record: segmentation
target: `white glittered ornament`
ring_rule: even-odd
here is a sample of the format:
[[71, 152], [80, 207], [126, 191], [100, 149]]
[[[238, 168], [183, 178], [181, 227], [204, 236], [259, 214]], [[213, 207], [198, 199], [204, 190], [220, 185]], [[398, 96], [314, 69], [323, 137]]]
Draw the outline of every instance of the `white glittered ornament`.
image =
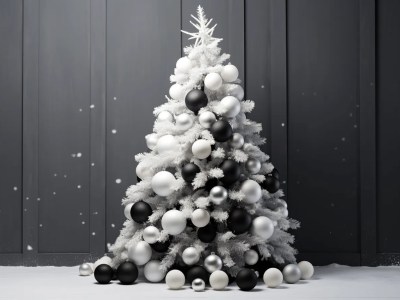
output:
[[174, 185], [176, 181], [176, 179], [173, 174], [167, 171], [161, 171], [156, 174], [153, 177], [151, 181], [151, 186], [153, 190], [157, 195], [162, 196], [167, 196], [173, 193], [174, 189]]
[[280, 270], [276, 268], [270, 268], [266, 270], [263, 276], [263, 280], [266, 285], [270, 288], [274, 288], [279, 286], [282, 282], [283, 280], [283, 276]]
[[163, 111], [159, 113], [157, 117], [157, 121], [160, 122], [173, 122], [174, 119], [172, 114], [168, 111]]
[[239, 113], [241, 108], [240, 103], [238, 99], [232, 96], [226, 96], [220, 101], [219, 106], [222, 112], [222, 115], [228, 118], [233, 118]]
[[182, 258], [183, 262], [187, 265], [192, 265], [196, 264], [199, 260], [200, 258], [200, 254], [195, 247], [187, 247], [182, 253]]
[[224, 187], [220, 186], [215, 186], [210, 190], [209, 197], [210, 200], [213, 204], [218, 205], [222, 204], [228, 197], [228, 193], [226, 189]]
[[169, 234], [172, 235], [177, 235], [181, 233], [185, 230], [186, 226], [186, 217], [181, 211], [174, 209], [166, 212], [163, 216], [161, 220], [161, 224], [163, 229]]
[[92, 274], [93, 272], [92, 266], [88, 263], [84, 263], [79, 266], [79, 275], [82, 276], [88, 276]]
[[259, 256], [257, 252], [255, 250], [251, 249], [244, 253], [244, 259], [246, 264], [249, 265], [254, 265], [258, 262], [259, 258]]
[[246, 161], [245, 166], [247, 171], [251, 174], [256, 174], [260, 171], [261, 167], [261, 164], [259, 160], [252, 158], [250, 158]]
[[162, 281], [166, 275], [166, 271], [164, 271], [161, 267], [161, 262], [157, 260], [152, 260], [147, 263], [144, 268], [144, 275], [147, 280], [154, 283]]
[[262, 191], [260, 186], [256, 181], [252, 180], [247, 180], [242, 183], [241, 190], [241, 191], [245, 196], [244, 200], [242, 201], [248, 204], [252, 204], [256, 202], [260, 199], [262, 195]]
[[298, 263], [298, 266], [301, 272], [301, 279], [306, 280], [310, 279], [313, 276], [314, 272], [314, 268], [312, 264], [310, 262], [306, 261], [302, 261]]
[[151, 247], [150, 246], [147, 242], [143, 241], [139, 241], [136, 245], [133, 245], [128, 248], [128, 258], [136, 264], [140, 266], [145, 264], [151, 259], [152, 251]]
[[216, 121], [216, 117], [215, 114], [209, 111], [205, 111], [199, 115], [199, 121], [200, 125], [204, 127], [205, 128], [210, 128], [212, 124]]
[[204, 159], [208, 157], [211, 153], [212, 149], [211, 148], [211, 144], [206, 140], [200, 139], [196, 141], [195, 141], [192, 146], [192, 152], [195, 157], [199, 159]]
[[144, 180], [151, 177], [153, 172], [152, 171], [150, 168], [146, 167], [145, 167], [143, 162], [139, 162], [136, 168], [136, 174], [140, 179]]
[[159, 153], [163, 153], [172, 151], [176, 151], [178, 147], [178, 142], [174, 136], [172, 135], [165, 135], [161, 137], [160, 137], [157, 142], [156, 148], [158, 152]]
[[228, 87], [228, 91], [227, 93], [228, 95], [236, 97], [239, 100], [243, 100], [244, 96], [244, 91], [242, 87], [240, 85], [236, 84], [232, 84]]
[[223, 271], [219, 270], [216, 270], [210, 275], [209, 280], [211, 287], [215, 290], [222, 290], [226, 288], [228, 286], [229, 282], [229, 278], [227, 274]]
[[177, 270], [172, 270], [168, 272], [165, 278], [165, 281], [168, 287], [173, 290], [180, 289], [182, 288], [185, 282], [185, 277], [183, 273], [181, 271]]
[[251, 230], [252, 234], [257, 236], [265, 240], [266, 240], [271, 237], [274, 231], [274, 226], [272, 221], [267, 217], [263, 216], [260, 216], [255, 218], [252, 222], [252, 226]]
[[133, 205], [133, 203], [130, 203], [126, 205], [124, 209], [124, 214], [127, 219], [132, 220], [131, 213], [130, 214], [131, 210], [131, 209]]
[[282, 272], [284, 280], [288, 283], [292, 284], [296, 283], [300, 280], [301, 276], [301, 272], [299, 267], [295, 264], [289, 264], [285, 266]]
[[217, 73], [210, 73], [208, 74], [207, 74], [204, 80], [205, 87], [211, 90], [216, 90], [220, 88], [222, 84], [222, 80], [221, 76]]
[[207, 271], [211, 273], [213, 272], [221, 269], [223, 265], [221, 258], [213, 253], [211, 254], [205, 258], [204, 263], [204, 267]]
[[195, 226], [200, 228], [205, 226], [209, 223], [210, 219], [210, 215], [207, 210], [198, 208], [200, 209], [198, 209], [194, 210], [191, 215], [191, 220], [192, 222]]
[[235, 81], [238, 77], [239, 73], [237, 68], [233, 65], [230, 64], [223, 67], [221, 74], [222, 79], [226, 82], [230, 82]]
[[154, 150], [157, 144], [158, 138], [156, 134], [154, 133], [150, 134], [149, 134], [145, 136], [146, 143], [147, 147], [151, 150]]
[[187, 113], [183, 113], [175, 117], [176, 121], [176, 127], [180, 130], [187, 130], [192, 127], [194, 120], [193, 121], [193, 116]]
[[176, 68], [180, 71], [185, 73], [189, 72], [192, 66], [192, 64], [189, 58], [185, 56], [186, 57], [183, 57], [179, 58], [176, 64]]
[[229, 142], [231, 147], [236, 148], [234, 149], [238, 149], [242, 147], [243, 147], [244, 143], [244, 139], [242, 135], [238, 133], [234, 133], [230, 141]]
[[160, 236], [160, 232], [159, 229], [154, 226], [147, 226], [143, 231], [143, 238], [147, 243], [152, 244], [157, 242]]
[[172, 99], [176, 100], [180, 100], [184, 98], [185, 94], [184, 88], [179, 84], [174, 84], [170, 87], [169, 92], [169, 94]]

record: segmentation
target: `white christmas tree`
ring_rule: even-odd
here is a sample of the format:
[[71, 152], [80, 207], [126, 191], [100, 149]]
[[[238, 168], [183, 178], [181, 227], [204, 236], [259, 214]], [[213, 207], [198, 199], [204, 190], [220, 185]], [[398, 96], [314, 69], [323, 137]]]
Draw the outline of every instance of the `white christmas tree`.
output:
[[178, 60], [173, 74], [169, 77], [172, 83], [166, 103], [154, 109], [156, 119], [152, 133], [146, 136], [146, 143], [151, 151], [136, 155], [137, 166], [136, 173], [141, 181], [129, 187], [122, 202], [125, 207], [126, 220], [119, 236], [110, 249], [114, 256], [111, 265], [115, 267], [128, 260], [139, 266], [145, 266], [145, 277], [151, 281], [159, 281], [163, 279], [167, 271], [171, 269], [198, 266], [193, 276], [202, 276], [200, 267], [210, 273], [220, 268], [234, 278], [243, 267], [251, 268], [261, 261], [271, 261], [278, 264], [294, 262], [296, 251], [291, 245], [295, 239], [286, 230], [299, 227], [299, 222], [288, 218], [286, 202], [282, 199], [283, 193], [279, 188], [279, 174], [269, 160], [269, 156], [258, 148], [266, 141], [260, 135], [261, 125], [245, 117], [254, 109], [254, 101], [244, 99], [244, 92], [239, 80], [237, 67], [223, 63], [229, 59], [229, 54], [222, 54], [218, 44], [222, 39], [212, 37], [216, 25], [211, 26], [212, 19], [207, 19], [202, 8], [198, 6], [197, 17], [192, 16], [195, 22], [191, 22], [197, 31], [193, 33], [184, 31], [195, 44], [183, 49], [186, 55]]

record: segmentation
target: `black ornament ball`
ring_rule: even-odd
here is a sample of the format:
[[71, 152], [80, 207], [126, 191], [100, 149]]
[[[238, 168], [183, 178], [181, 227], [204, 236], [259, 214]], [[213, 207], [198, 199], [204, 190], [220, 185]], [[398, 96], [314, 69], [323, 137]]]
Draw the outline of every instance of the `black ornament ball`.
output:
[[204, 91], [196, 89], [194, 89], [187, 93], [187, 94], [185, 98], [185, 103], [188, 108], [196, 114], [198, 113], [198, 112], [201, 108], [206, 106], [208, 102], [208, 99]]
[[212, 178], [210, 179], [206, 182], [205, 187], [206, 191], [210, 192], [210, 190], [214, 187], [218, 185], [220, 185], [220, 183], [218, 179], [216, 178]]
[[231, 139], [231, 138], [233, 134], [233, 130], [229, 122], [224, 119], [220, 119], [212, 124], [210, 128], [210, 132], [211, 132], [216, 142], [225, 142]]
[[205, 284], [209, 282], [209, 274], [204, 267], [200, 266], [193, 266], [187, 271], [186, 276], [186, 280], [190, 285], [195, 279], [199, 278], [203, 280], [204, 280]]
[[182, 176], [185, 181], [189, 183], [192, 183], [196, 175], [196, 174], [200, 172], [200, 168], [195, 164], [193, 163], [189, 163], [185, 165], [184, 165], [182, 169]]
[[123, 284], [131, 284], [135, 282], [138, 277], [138, 269], [136, 265], [132, 262], [123, 262], [118, 268], [116, 274], [117, 272], [117, 277], [119, 281]]
[[277, 192], [279, 190], [280, 184], [279, 180], [273, 176], [266, 176], [266, 178], [261, 184], [262, 187], [268, 191], [268, 192], [273, 193]]
[[106, 264], [99, 264], [101, 265], [97, 266], [94, 272], [94, 276], [97, 282], [101, 284], [107, 284], [112, 280], [114, 273], [113, 269], [108, 265]]
[[223, 162], [220, 166], [220, 168], [223, 172], [224, 176], [219, 179], [226, 185], [230, 185], [236, 182], [239, 178], [241, 174], [240, 166], [236, 161], [228, 159]]
[[147, 220], [148, 222], [148, 218], [153, 212], [151, 206], [147, 203], [143, 201], [137, 201], [132, 207], [130, 212], [132, 219], [136, 222], [141, 224], [146, 222]]
[[205, 243], [210, 243], [215, 239], [216, 235], [216, 226], [212, 223], [211, 222], [205, 226], [198, 229], [197, 233], [199, 240], [200, 240]]
[[155, 251], [159, 253], [164, 253], [168, 250], [171, 243], [170, 240], [166, 240], [165, 242], [161, 242], [157, 241], [156, 243], [150, 244], [151, 248]]
[[279, 178], [279, 173], [277, 169], [275, 167], [270, 174], [270, 175], [279, 180], [280, 176]]
[[251, 216], [245, 209], [237, 207], [238, 208], [234, 208], [230, 211], [229, 216], [227, 222], [228, 229], [232, 231], [235, 234], [241, 234], [249, 231], [252, 223], [252, 219]]
[[238, 273], [236, 277], [236, 282], [239, 288], [244, 291], [249, 291], [253, 289], [257, 284], [258, 278], [257, 274], [253, 270], [246, 268], [242, 268]]

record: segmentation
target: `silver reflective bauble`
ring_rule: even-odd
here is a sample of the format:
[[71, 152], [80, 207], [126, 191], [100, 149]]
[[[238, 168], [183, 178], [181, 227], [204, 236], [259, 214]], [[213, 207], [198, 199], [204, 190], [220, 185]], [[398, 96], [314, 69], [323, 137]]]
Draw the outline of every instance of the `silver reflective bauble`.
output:
[[216, 205], [220, 205], [223, 202], [228, 198], [228, 193], [226, 189], [224, 187], [220, 186], [216, 186], [211, 189], [209, 194], [209, 198], [212, 203]]
[[144, 275], [147, 280], [151, 282], [159, 282], [163, 280], [166, 275], [166, 271], [164, 271], [161, 267], [161, 262], [157, 260], [152, 260], [147, 263], [144, 268]]
[[251, 250], [246, 251], [244, 254], [244, 259], [246, 264], [249, 265], [254, 265], [258, 262], [259, 258], [259, 257], [258, 253], [254, 250], [251, 249]]
[[216, 117], [215, 114], [209, 111], [205, 111], [199, 115], [199, 121], [200, 125], [204, 127], [205, 128], [210, 128], [212, 124], [216, 121]]
[[230, 146], [237, 149], [241, 148], [244, 144], [244, 139], [242, 135], [238, 133], [234, 133], [230, 141]]
[[193, 123], [193, 117], [189, 114], [187, 113], [183, 113], [175, 117], [176, 121], [176, 127], [180, 130], [187, 130], [192, 127]]
[[143, 231], [143, 238], [147, 243], [152, 244], [157, 242], [160, 236], [160, 232], [159, 229], [154, 226], [147, 226]]
[[182, 253], [182, 258], [183, 262], [187, 265], [192, 265], [196, 264], [199, 261], [200, 257], [200, 253], [193, 247], [187, 247]]
[[207, 256], [204, 261], [204, 266], [207, 271], [211, 273], [217, 270], [218, 270], [222, 269], [223, 263], [220, 257], [214, 254], [210, 254], [212, 255]]
[[79, 266], [79, 275], [82, 276], [88, 276], [92, 274], [93, 272], [92, 266], [88, 263], [84, 263]]
[[287, 264], [289, 265], [285, 266], [282, 273], [283, 273], [283, 277], [286, 282], [291, 284], [295, 283], [299, 281], [301, 277], [301, 271], [299, 267], [295, 264]]
[[192, 289], [197, 292], [200, 291], [206, 290], [205, 289], [205, 284], [204, 280], [203, 280], [199, 278], [195, 279], [194, 279], [192, 283]]
[[252, 234], [257, 236], [265, 240], [269, 239], [272, 235], [274, 231], [274, 225], [272, 221], [267, 217], [263, 216], [260, 216], [255, 218], [252, 222], [252, 226], [251, 230]]
[[259, 160], [252, 158], [250, 158], [246, 161], [245, 166], [247, 171], [251, 174], [256, 174], [260, 171], [261, 167], [261, 164]]

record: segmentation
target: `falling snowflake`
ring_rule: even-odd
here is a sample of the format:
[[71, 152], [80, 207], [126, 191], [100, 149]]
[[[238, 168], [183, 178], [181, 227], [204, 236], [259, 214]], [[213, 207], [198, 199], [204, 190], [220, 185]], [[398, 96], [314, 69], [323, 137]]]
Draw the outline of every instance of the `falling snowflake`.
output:
[[95, 163], [93, 162], [92, 161], [91, 166], [95, 166]]
[[264, 89], [266, 87], [263, 85], [261, 85], [261, 88]]
[[40, 201], [42, 199], [38, 197], [37, 200], [38, 201]]
[[117, 100], [117, 97], [114, 96], [113, 99], [114, 101]]
[[79, 112], [82, 112], [84, 110], [81, 108], [79, 108]]
[[343, 137], [341, 139], [343, 142], [347, 140], [345, 139], [347, 138]]
[[123, 181], [122, 180], [118, 178], [118, 179], [115, 180], [116, 183], [119, 184]]
[[53, 195], [56, 195], [56, 192], [53, 192]]
[[16, 187], [15, 185], [13, 188], [14, 191], [17, 191], [18, 189], [17, 185]]
[[96, 106], [93, 104], [92, 104], [90, 105], [90, 109], [92, 109]]
[[39, 224], [39, 227], [43, 227], [43, 224]]
[[82, 153], [78, 152], [76, 155], [76, 157], [80, 158], [81, 156], [82, 158]]
[[281, 126], [284, 127], [285, 125], [285, 123], [282, 123]]
[[67, 178], [67, 176], [68, 175], [64, 174], [64, 178]]
[[32, 251], [33, 249], [31, 245], [27, 245], [27, 249], [28, 251]]
[[113, 129], [111, 130], [112, 134], [116, 134], [117, 132], [117, 130], [115, 129]]
[[74, 158], [77, 156], [75, 155], [77, 154], [73, 153], [70, 155]]
[[54, 177], [57, 177], [57, 173], [54, 173]]
[[84, 214], [81, 212], [78, 214], [82, 216]]
[[26, 200], [29, 200], [29, 197], [26, 197]]
[[84, 225], [85, 223], [85, 221], [80, 222]]
[[115, 228], [115, 224], [111, 224], [111, 227], [114, 228]]
[[80, 189], [81, 189], [81, 185], [77, 185], [77, 188]]
[[97, 234], [94, 232], [92, 232], [92, 235], [95, 236]]

